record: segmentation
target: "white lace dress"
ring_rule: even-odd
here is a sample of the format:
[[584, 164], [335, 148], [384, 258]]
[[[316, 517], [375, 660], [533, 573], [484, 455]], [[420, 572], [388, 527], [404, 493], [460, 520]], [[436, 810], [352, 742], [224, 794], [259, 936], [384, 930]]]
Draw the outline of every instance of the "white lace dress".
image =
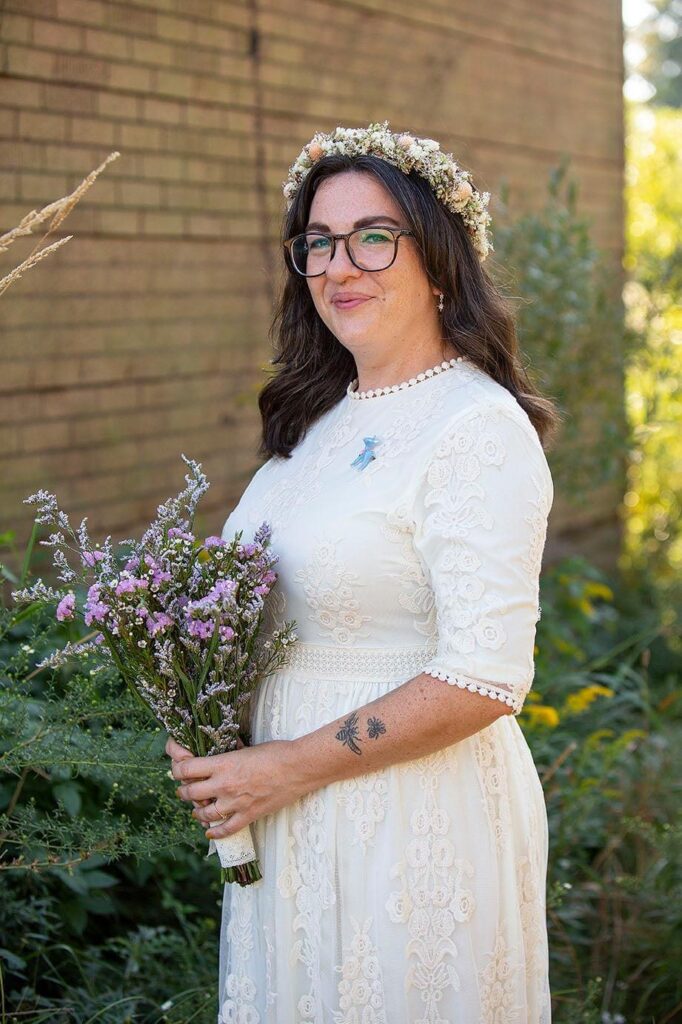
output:
[[[271, 459], [258, 470], [222, 529], [226, 540], [242, 527], [246, 543], [263, 520], [270, 522], [279, 578], [269, 597], [268, 631], [295, 618], [298, 637], [285, 668], [259, 683], [251, 710], [252, 743], [298, 737], [351, 712], [425, 671], [436, 686], [458, 685], [475, 699], [504, 700], [513, 710], [473, 736], [426, 756], [322, 787], [251, 826], [264, 878], [251, 886], [225, 885], [220, 950], [219, 1024], [550, 1024], [545, 896], [548, 832], [543, 790], [530, 750], [516, 717], [533, 680], [539, 575], [554, 487], [544, 453], [528, 417], [508, 391], [465, 359], [404, 389], [363, 399], [344, 398], [312, 426], [289, 460]], [[367, 438], [375, 438], [374, 459], [353, 465]]]

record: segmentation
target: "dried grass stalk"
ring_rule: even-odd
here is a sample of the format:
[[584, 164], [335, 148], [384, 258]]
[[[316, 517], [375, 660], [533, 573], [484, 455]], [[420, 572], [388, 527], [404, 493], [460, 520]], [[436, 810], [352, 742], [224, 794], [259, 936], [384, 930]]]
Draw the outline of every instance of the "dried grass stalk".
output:
[[52, 252], [72, 238], [71, 234], [60, 239], [39, 251], [31, 253], [24, 261], [7, 275], [0, 279], [0, 296], [9, 285], [22, 276], [23, 272], [35, 265]]
[[79, 200], [88, 190], [105, 167], [121, 154], [114, 150], [100, 165], [86, 176], [72, 193], [47, 205], [39, 211], [33, 210], [26, 215], [17, 226], [0, 236], [0, 252], [5, 252], [17, 238], [29, 235], [49, 218], [51, 218], [48, 228], [29, 255], [19, 266], [0, 280], [0, 296], [11, 283], [21, 277], [24, 271], [38, 263], [48, 254], [73, 237], [70, 235], [43, 249], [40, 248], [51, 233], [59, 227]]

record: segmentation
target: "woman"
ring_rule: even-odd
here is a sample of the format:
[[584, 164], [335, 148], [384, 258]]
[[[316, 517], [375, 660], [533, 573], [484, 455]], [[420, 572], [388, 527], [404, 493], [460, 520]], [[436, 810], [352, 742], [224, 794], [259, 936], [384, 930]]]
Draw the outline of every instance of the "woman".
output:
[[289, 274], [277, 312], [279, 372], [260, 393], [265, 461], [222, 528], [225, 539], [269, 521], [279, 578], [267, 601], [269, 631], [294, 618], [298, 635], [285, 667], [259, 683], [250, 711], [251, 745], [218, 757], [194, 758], [170, 739], [168, 745], [179, 794], [216, 839], [251, 823], [264, 878], [248, 886], [226, 885], [221, 938], [219, 1022], [350, 1022], [490, 1024], [495, 1021], [550, 1024], [545, 902], [547, 819], [541, 783], [517, 717], [532, 682], [539, 576], [553, 486], [543, 447], [559, 420], [550, 402], [536, 394], [521, 366], [511, 313], [481, 265], [489, 250], [487, 199], [437, 142], [391, 133], [385, 123], [315, 135], [289, 172], [283, 241]]

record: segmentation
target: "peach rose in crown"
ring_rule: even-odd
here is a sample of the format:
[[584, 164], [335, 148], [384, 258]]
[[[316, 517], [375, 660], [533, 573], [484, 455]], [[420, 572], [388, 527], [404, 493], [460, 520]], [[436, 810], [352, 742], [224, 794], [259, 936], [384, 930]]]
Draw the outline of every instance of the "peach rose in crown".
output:
[[467, 204], [473, 193], [472, 185], [466, 180], [462, 180], [451, 193], [451, 198], [454, 202], [463, 206]]
[[403, 149], [408, 150], [411, 146], [414, 141], [411, 136], [407, 134], [402, 134], [398, 139], [398, 143]]
[[309, 158], [313, 161], [317, 161], [323, 154], [323, 150], [319, 143], [313, 142], [308, 147], [308, 154]]

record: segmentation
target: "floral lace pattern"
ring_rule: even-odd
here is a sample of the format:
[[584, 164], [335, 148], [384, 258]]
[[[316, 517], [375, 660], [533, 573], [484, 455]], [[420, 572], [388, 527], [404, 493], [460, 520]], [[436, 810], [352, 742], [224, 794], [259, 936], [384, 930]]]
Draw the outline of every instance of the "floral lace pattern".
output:
[[479, 971], [478, 978], [481, 995], [481, 1014], [478, 1024], [491, 1024], [498, 1021], [502, 1024], [526, 1024], [523, 1015], [523, 1006], [519, 1004], [517, 996], [519, 990], [518, 979], [522, 966], [514, 961], [514, 957], [510, 954], [504, 931], [500, 929], [497, 933], [494, 948], [486, 965]]
[[350, 914], [349, 919], [354, 932], [349, 950], [345, 950], [343, 963], [335, 969], [343, 975], [338, 983], [339, 1009], [333, 1016], [334, 1024], [390, 1024], [386, 1014], [384, 998], [383, 981], [379, 952], [372, 940], [370, 929], [372, 917], [367, 917], [361, 927], [356, 919]]
[[371, 632], [365, 627], [365, 623], [371, 622], [371, 616], [362, 614], [360, 602], [353, 589], [358, 583], [358, 576], [347, 568], [337, 554], [338, 541], [328, 538], [314, 544], [308, 563], [294, 573], [294, 580], [303, 586], [308, 606], [312, 610], [308, 618], [318, 625], [320, 635], [342, 645], [348, 644], [355, 639], [371, 637]]
[[260, 1024], [261, 1016], [256, 1007], [257, 987], [249, 972], [248, 966], [254, 947], [253, 914], [253, 902], [255, 890], [250, 887], [236, 887], [232, 894], [231, 915], [226, 934], [227, 940], [232, 944], [234, 969], [226, 975], [218, 1024], [234, 1024], [238, 1021], [247, 1021], [251, 1024]]
[[[439, 650], [432, 663], [422, 670], [448, 682], [488, 696], [511, 707], [518, 716], [533, 676], [533, 642], [538, 613], [539, 575], [550, 498], [530, 460], [534, 442], [521, 418], [506, 407], [484, 406], [459, 419], [438, 443], [426, 469], [420, 501], [423, 514], [417, 543], [429, 571], [436, 601]], [[508, 666], [509, 678], [495, 678], [503, 665]], [[505, 564], [513, 552], [518, 561]], [[462, 680], [462, 674], [480, 682]]]
[[300, 1021], [318, 1021], [322, 1019], [322, 994], [320, 990], [321, 962], [324, 952], [322, 945], [321, 916], [337, 900], [331, 879], [334, 872], [325, 846], [325, 802], [319, 794], [313, 792], [300, 799], [300, 812], [293, 821], [292, 834], [288, 837], [289, 851], [288, 863], [276, 879], [280, 897], [294, 900], [297, 912], [293, 922], [293, 935], [302, 931], [302, 936], [293, 940], [288, 961], [293, 968], [299, 962], [305, 966], [309, 989], [299, 997], [297, 1008]]
[[499, 856], [503, 857], [509, 854], [509, 846], [513, 833], [510, 810], [509, 796], [503, 763], [501, 763], [495, 734], [489, 729], [482, 729], [472, 737], [474, 758], [477, 766], [486, 816], [490, 834]]
[[350, 409], [340, 416], [333, 414], [331, 420], [324, 421], [324, 430], [316, 445], [310, 450], [294, 473], [281, 475], [273, 473], [273, 459], [266, 466], [276, 478], [257, 503], [248, 513], [249, 522], [253, 527], [265, 519], [281, 530], [285, 528], [295, 513], [314, 501], [322, 487], [320, 477], [326, 467], [339, 457], [338, 450], [359, 436], [360, 429]]
[[436, 612], [433, 592], [427, 575], [421, 562], [415, 557], [413, 539], [415, 525], [407, 502], [403, 502], [386, 513], [382, 534], [389, 542], [398, 545], [401, 571], [396, 574], [399, 587], [398, 603], [412, 615], [414, 628], [435, 642], [437, 634], [436, 627]]
[[409, 937], [405, 949], [405, 960], [409, 965], [405, 980], [405, 993], [414, 987], [420, 994], [424, 1015], [415, 1020], [415, 1024], [436, 1024], [441, 1021], [438, 1009], [447, 988], [459, 991], [461, 981], [455, 966], [458, 950], [454, 937], [458, 923], [469, 921], [476, 909], [476, 899], [463, 880], [473, 878], [475, 868], [468, 860], [458, 857], [450, 835], [451, 826], [450, 815], [437, 799], [439, 777], [452, 763], [444, 750], [411, 763], [412, 770], [417, 773], [424, 796], [424, 803], [412, 812], [410, 819], [411, 837], [407, 842], [404, 857], [390, 868], [389, 877], [400, 879], [400, 887], [391, 893], [386, 906], [391, 921], [406, 925]]
[[457, 388], [463, 388], [473, 376], [480, 372], [474, 367], [462, 364], [453, 373], [451, 379], [446, 379], [447, 374], [431, 379], [428, 389], [414, 388], [410, 396], [408, 408], [398, 410], [381, 436], [381, 447], [377, 449], [378, 457], [369, 463], [359, 476], [368, 487], [376, 475], [392, 468], [396, 462], [409, 453], [421, 436], [427, 423], [443, 409], [446, 400], [451, 400], [452, 391]]
[[388, 809], [386, 771], [375, 771], [362, 776], [344, 780], [339, 785], [339, 803], [345, 807], [348, 819], [354, 823], [355, 829], [353, 842], [359, 844], [364, 852], [369, 844], [373, 844], [377, 825], [384, 820]]

